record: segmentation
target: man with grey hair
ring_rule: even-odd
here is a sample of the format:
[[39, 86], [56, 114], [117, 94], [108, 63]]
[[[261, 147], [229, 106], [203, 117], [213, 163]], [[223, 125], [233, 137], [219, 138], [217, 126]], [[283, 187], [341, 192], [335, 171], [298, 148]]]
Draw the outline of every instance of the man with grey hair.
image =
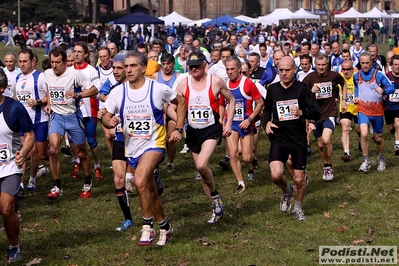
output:
[[384, 171], [386, 167], [384, 156], [384, 141], [382, 135], [384, 122], [383, 121], [384, 112], [383, 95], [389, 95], [394, 93], [395, 89], [391, 82], [384, 73], [373, 67], [373, 63], [375, 66], [375, 61], [373, 61], [373, 55], [369, 52], [363, 52], [360, 56], [359, 63], [361, 68], [353, 77], [355, 89], [355, 96], [354, 101], [358, 106], [358, 123], [360, 127], [360, 140], [363, 157], [363, 161], [358, 171], [362, 172], [366, 172], [372, 167], [369, 159], [368, 128], [370, 122], [373, 129], [374, 140], [377, 145], [378, 154], [378, 162], [377, 171]]
[[[251, 164], [255, 158], [253, 150], [254, 144], [254, 137], [256, 117], [259, 114], [263, 107], [263, 99], [256, 86], [252, 81], [241, 74], [241, 60], [235, 56], [231, 56], [226, 59], [226, 71], [229, 79], [227, 82], [227, 86], [232, 94], [236, 102], [236, 107], [232, 125], [232, 135], [226, 139], [230, 155], [230, 162], [232, 170], [238, 182], [238, 186], [235, 193], [239, 194], [247, 190], [243, 179], [240, 159], [239, 158], [239, 146], [241, 143], [241, 153], [244, 163]], [[253, 169], [248, 172], [248, 181], [255, 181]], [[226, 103], [222, 94], [220, 100], [223, 110], [226, 104]], [[225, 114], [224, 110], [222, 112], [221, 110], [222, 122]], [[253, 107], [255, 102], [255, 108]]]
[[16, 92], [11, 92], [10, 89], [15, 86], [16, 82], [16, 77], [20, 74], [22, 73], [19, 67], [16, 67], [17, 59], [16, 55], [15, 54], [11, 52], [7, 52], [4, 57], [5, 68], [3, 68], [4, 72], [6, 75], [8, 79], [8, 85], [4, 94], [6, 96], [11, 97], [16, 94], [14, 93]]
[[139, 244], [143, 246], [151, 245], [155, 237], [153, 217], [157, 221], [160, 227], [160, 236], [156, 246], [162, 246], [166, 245], [174, 230], [165, 215], [162, 202], [158, 194], [153, 172], [165, 156], [166, 148], [166, 132], [163, 109], [164, 102], [170, 102], [177, 105], [177, 129], [169, 134], [169, 141], [180, 141], [185, 114], [185, 102], [183, 98], [166, 85], [147, 79], [144, 75], [147, 64], [147, 58], [142, 54], [136, 51], [131, 51], [126, 54], [124, 63], [127, 81], [113, 89], [109, 95], [106, 104], [107, 111], [103, 118], [104, 125], [109, 128], [114, 128], [120, 123], [125, 140], [125, 154], [128, 163], [135, 171], [134, 184], [138, 193], [143, 219], [142, 233]]

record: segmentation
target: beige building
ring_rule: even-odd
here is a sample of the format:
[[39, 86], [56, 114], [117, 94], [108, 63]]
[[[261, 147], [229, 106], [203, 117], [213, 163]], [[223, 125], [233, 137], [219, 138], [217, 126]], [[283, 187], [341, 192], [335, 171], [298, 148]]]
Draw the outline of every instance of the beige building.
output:
[[[202, 9], [204, 14], [202, 18], [201, 15], [200, 0], [195, 1], [191, 0], [152, 0], [153, 10], [157, 10], [156, 16], [164, 16], [174, 11], [184, 16], [193, 20], [198, 20], [205, 17], [214, 18], [226, 14], [232, 16], [236, 16], [241, 15], [242, 1], [246, 0], [202, 0], [206, 7]], [[389, 8], [392, 10], [399, 10], [399, 5], [398, 0], [393, 0], [389, 1], [385, 0], [260, 0], [262, 4], [262, 15], [267, 15], [277, 8], [287, 8], [293, 11], [302, 8], [314, 11], [323, 9], [323, 6], [327, 6], [331, 10], [335, 9], [343, 11], [347, 10], [351, 7], [353, 7], [360, 12], [366, 12], [370, 10], [374, 7], [384, 10]], [[114, 11], [126, 10], [126, 0], [114, 0]], [[147, 1], [143, 1], [131, 0], [129, 5], [133, 6], [137, 4], [147, 7]], [[172, 10], [169, 10], [169, 3], [173, 4]]]

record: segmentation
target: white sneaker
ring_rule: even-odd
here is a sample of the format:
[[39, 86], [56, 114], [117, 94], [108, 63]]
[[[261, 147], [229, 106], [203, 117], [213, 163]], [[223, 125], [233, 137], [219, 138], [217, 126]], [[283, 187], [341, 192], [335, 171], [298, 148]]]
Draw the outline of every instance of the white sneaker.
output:
[[196, 175], [194, 180], [197, 181], [201, 181], [201, 176], [199, 172], [196, 172]]
[[32, 181], [29, 181], [28, 185], [27, 186], [27, 190], [35, 190], [36, 188], [36, 183]]
[[326, 167], [325, 169], [324, 167], [323, 178], [322, 176], [323, 180], [329, 181], [333, 180], [334, 177], [333, 170], [331, 167]]
[[170, 229], [168, 231], [166, 230], [161, 229], [160, 232], [159, 240], [156, 245], [159, 246], [165, 246], [168, 242], [169, 238], [173, 235], [174, 229], [173, 231], [172, 225], [170, 225]]
[[386, 168], [386, 164], [384, 159], [379, 159], [378, 162], [377, 171], [384, 171]]
[[141, 229], [142, 233], [139, 243], [139, 245], [144, 246], [146, 246], [151, 245], [155, 237], [155, 230], [148, 225], [143, 225], [142, 230]]
[[292, 192], [290, 195], [285, 195], [283, 194], [281, 198], [280, 205], [280, 211], [285, 213], [289, 211], [291, 208], [291, 200], [294, 193], [294, 188], [291, 184]]
[[48, 172], [47, 168], [45, 167], [41, 167], [43, 168], [39, 168], [37, 172], [36, 177], [41, 177], [47, 174]]
[[125, 184], [125, 188], [127, 192], [133, 193], [135, 190], [134, 182], [133, 179], [126, 179]]
[[305, 216], [303, 211], [298, 209], [294, 209], [292, 212], [294, 216], [294, 218], [300, 221], [306, 221], [306, 216]]
[[360, 172], [367, 172], [371, 167], [370, 161], [368, 160], [363, 160], [363, 161], [358, 170]]
[[180, 154], [185, 154], [189, 152], [190, 150], [186, 144], [184, 144], [184, 146], [182, 150], [181, 149]]

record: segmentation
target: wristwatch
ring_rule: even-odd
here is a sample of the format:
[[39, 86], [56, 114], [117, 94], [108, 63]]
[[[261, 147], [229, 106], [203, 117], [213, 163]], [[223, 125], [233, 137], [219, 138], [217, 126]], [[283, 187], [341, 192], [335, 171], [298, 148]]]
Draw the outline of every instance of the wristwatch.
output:
[[80, 92], [78, 92], [77, 95], [80, 100], [82, 97], [82, 93]]
[[184, 129], [182, 128], [175, 128], [175, 130], [176, 130], [181, 134], [182, 134]]
[[36, 103], [37, 106], [42, 105], [42, 101], [39, 99], [38, 101], [37, 99], [37, 105]]
[[252, 122], [254, 120], [250, 117], [249, 117], [246, 119], [250, 122]]

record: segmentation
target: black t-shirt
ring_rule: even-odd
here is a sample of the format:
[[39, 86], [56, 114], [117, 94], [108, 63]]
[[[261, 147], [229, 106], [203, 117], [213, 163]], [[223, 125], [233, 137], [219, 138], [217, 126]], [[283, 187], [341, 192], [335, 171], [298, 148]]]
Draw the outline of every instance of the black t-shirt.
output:
[[[307, 146], [306, 119], [317, 120], [320, 116], [320, 111], [315, 96], [311, 91], [308, 86], [301, 82], [296, 81], [288, 88], [284, 88], [279, 82], [269, 85], [267, 95], [264, 101], [264, 114], [265, 124], [270, 121], [278, 127], [273, 129], [274, 133], [269, 135], [271, 141], [277, 141], [280, 146], [290, 148]], [[303, 115], [296, 119], [290, 119], [289, 114], [289, 107], [297, 102], [299, 108], [303, 113]]]

